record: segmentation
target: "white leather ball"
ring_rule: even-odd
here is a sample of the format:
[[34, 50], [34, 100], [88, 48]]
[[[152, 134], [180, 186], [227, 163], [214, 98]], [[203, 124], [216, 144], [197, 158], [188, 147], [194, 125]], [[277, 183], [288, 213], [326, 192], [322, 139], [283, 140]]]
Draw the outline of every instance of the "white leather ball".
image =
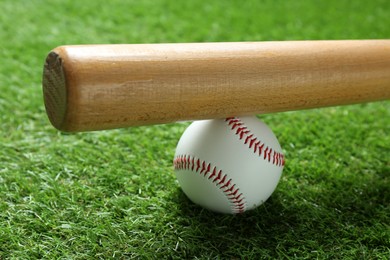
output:
[[183, 191], [191, 201], [203, 207], [216, 212], [235, 214], [256, 208], [269, 198], [275, 189], [281, 176], [285, 161], [280, 144], [270, 128], [254, 116], [250, 117], [238, 117], [223, 119], [195, 121], [184, 132], [177, 146], [173, 163], [177, 179]]

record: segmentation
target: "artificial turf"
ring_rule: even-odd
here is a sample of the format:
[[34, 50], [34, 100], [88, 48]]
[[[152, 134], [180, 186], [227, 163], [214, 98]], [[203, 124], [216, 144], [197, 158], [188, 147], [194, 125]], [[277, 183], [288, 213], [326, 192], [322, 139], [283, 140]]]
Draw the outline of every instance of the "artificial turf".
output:
[[365, 104], [272, 114], [258, 116], [270, 126], [278, 137], [287, 159], [282, 179], [272, 197], [258, 209], [236, 216], [215, 214], [194, 205], [182, 193], [175, 179], [172, 163], [176, 143], [189, 122], [72, 134], [60, 133], [51, 126], [45, 114], [41, 88], [41, 76], [44, 59], [50, 49], [63, 44], [254, 41], [322, 39], [363, 39], [390, 38], [390, 1], [375, 1], [181, 1], [177, 0], [151, 1], [62, 1], [36, 0], [28, 1], [0, 0], [0, 35], [0, 259], [104, 259], [108, 258], [173, 259], [258, 259], [262, 258], [335, 259], [390, 259], [390, 105], [388, 101]]

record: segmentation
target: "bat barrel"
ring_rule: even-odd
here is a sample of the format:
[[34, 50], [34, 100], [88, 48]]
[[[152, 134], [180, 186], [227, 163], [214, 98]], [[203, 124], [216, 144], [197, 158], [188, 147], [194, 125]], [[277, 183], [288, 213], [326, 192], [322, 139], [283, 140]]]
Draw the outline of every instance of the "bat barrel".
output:
[[47, 56], [43, 74], [43, 88], [46, 111], [52, 124], [61, 131], [83, 131], [107, 129], [150, 124], [175, 122], [181, 120], [190, 120], [276, 112], [385, 100], [390, 98], [390, 40], [352, 40], [348, 41], [307, 41], [219, 43], [153, 44], [62, 46], [55, 49]]

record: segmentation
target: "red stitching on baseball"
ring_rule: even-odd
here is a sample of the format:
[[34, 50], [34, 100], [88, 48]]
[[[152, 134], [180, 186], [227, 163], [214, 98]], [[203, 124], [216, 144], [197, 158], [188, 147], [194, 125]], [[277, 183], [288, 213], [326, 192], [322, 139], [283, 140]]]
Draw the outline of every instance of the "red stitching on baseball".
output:
[[227, 123], [237, 136], [238, 136], [239, 140], [243, 140], [244, 144], [248, 145], [251, 150], [260, 157], [263, 153], [263, 159], [277, 166], [281, 167], [285, 165], [285, 160], [283, 154], [274, 150], [266, 145], [254, 135], [240, 119], [235, 117], [231, 117], [224, 119]]
[[222, 172], [222, 170], [218, 170], [216, 166], [213, 166], [205, 161], [199, 159], [194, 156], [188, 155], [179, 155], [174, 158], [173, 163], [175, 170], [190, 170], [197, 173], [211, 181], [222, 191], [228, 200], [232, 205], [231, 207], [232, 213], [243, 213], [246, 208], [246, 203], [245, 198], [233, 182], [233, 179], [227, 179], [227, 175]]

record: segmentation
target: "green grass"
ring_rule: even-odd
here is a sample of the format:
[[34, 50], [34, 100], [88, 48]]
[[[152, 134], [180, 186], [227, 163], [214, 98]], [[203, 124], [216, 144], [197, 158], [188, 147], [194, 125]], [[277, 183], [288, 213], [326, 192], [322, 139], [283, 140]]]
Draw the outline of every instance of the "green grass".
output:
[[0, 259], [55, 259], [142, 258], [256, 259], [263, 258], [336, 259], [390, 259], [390, 102], [384, 102], [265, 115], [260, 117], [276, 132], [287, 158], [287, 163], [279, 186], [270, 199], [257, 209], [239, 216], [230, 216], [215, 214], [193, 205], [182, 193], [175, 179], [171, 164], [176, 144], [188, 123], [183, 123], [74, 134], [61, 134], [51, 127], [45, 114], [40, 83], [43, 61], [48, 51], [58, 45], [92, 43], [127, 43], [333, 39], [359, 39], [390, 38], [390, 1], [200, 1], [158, 0], [120, 1], [30, 1], [0, 0], [0, 35]]

